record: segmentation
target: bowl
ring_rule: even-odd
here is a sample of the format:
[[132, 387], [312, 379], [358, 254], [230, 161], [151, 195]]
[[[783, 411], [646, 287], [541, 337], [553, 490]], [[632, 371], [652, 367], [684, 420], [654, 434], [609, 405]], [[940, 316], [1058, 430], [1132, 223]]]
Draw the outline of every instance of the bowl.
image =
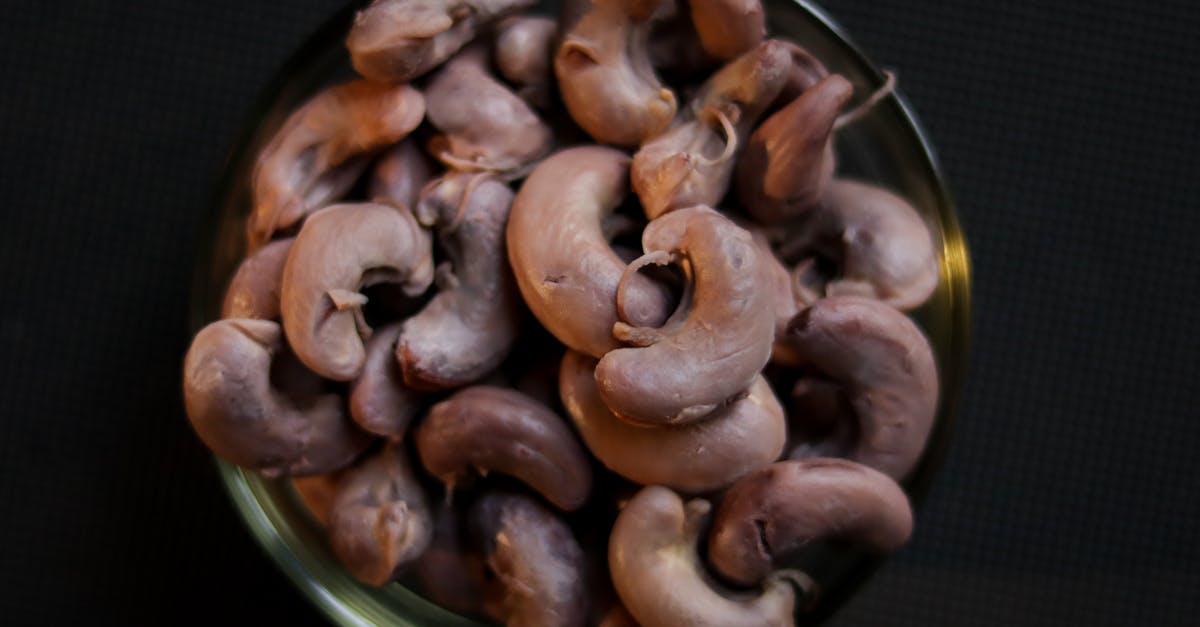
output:
[[[947, 450], [966, 371], [970, 317], [970, 271], [966, 246], [951, 198], [930, 144], [899, 90], [838, 135], [839, 172], [885, 185], [907, 197], [931, 227], [939, 253], [941, 283], [929, 302], [912, 315], [929, 337], [938, 364], [942, 390], [935, 426], [920, 464], [903, 486], [918, 509]], [[329, 550], [322, 527], [313, 519], [286, 479], [272, 481], [218, 459], [219, 474], [235, 508], [257, 541], [291, 581], [333, 622], [343, 625], [478, 625], [424, 600], [416, 591], [395, 583], [378, 589], [360, 584], [343, 569]], [[227, 160], [213, 201], [194, 278], [190, 322], [193, 332], [219, 317], [223, 290], [245, 252], [244, 224], [251, 205], [249, 182], [255, 156], [294, 108], [323, 85], [353, 77], [343, 43], [356, 7], [352, 2], [335, 13], [294, 53], [264, 91]], [[815, 3], [789, 0], [765, 0], [769, 32], [796, 40], [859, 87], [878, 87], [885, 76]], [[797, 624], [818, 624], [842, 606], [884, 560], [877, 557], [845, 551], [832, 554], [811, 572], [824, 591], [815, 609], [797, 617]]]

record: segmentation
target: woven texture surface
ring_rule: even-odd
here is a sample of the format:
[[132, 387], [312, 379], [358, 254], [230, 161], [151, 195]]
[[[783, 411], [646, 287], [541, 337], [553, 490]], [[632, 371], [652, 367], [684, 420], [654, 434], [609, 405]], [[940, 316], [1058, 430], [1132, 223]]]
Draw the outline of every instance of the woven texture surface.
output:
[[[1200, 432], [1198, 259], [1191, 247], [1199, 234], [1200, 158], [1196, 157], [1200, 3], [1166, 0], [1137, 7], [1112, 1], [1065, 3], [967, 1], [827, 0], [823, 5], [880, 64], [897, 70], [901, 88], [930, 133], [959, 203], [974, 262], [974, 343], [966, 398], [951, 454], [917, 523], [916, 536], [833, 621], [837, 625], [1185, 625], [1200, 612], [1200, 459], [1193, 451]], [[332, 9], [317, 0], [249, 3], [215, 1], [29, 4], [0, 23], [0, 199], [0, 538], [0, 615], [4, 624], [324, 624], [316, 609], [296, 592], [245, 532], [218, 484], [215, 468], [183, 418], [178, 378], [187, 336], [188, 287], [203, 217], [226, 150], [259, 91], [290, 52]]]

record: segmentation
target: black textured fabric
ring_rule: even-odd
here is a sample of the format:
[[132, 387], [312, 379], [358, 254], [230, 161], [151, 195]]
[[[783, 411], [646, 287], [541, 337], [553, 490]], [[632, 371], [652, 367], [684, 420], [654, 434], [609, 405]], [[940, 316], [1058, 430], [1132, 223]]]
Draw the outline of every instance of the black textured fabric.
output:
[[[968, 389], [951, 454], [918, 521], [915, 537], [832, 622], [837, 625], [1186, 625], [1200, 613], [1200, 462], [1192, 449], [1199, 435], [1198, 260], [1190, 246], [1199, 234], [1200, 158], [1196, 157], [1200, 4], [1179, 0], [1150, 3], [827, 0], [823, 5], [879, 63], [897, 70], [902, 90], [928, 129], [957, 197], [974, 261], [974, 340]], [[334, 7], [316, 0], [220, 2], [25, 2], [0, 21], [0, 410], [0, 622], [7, 624], [324, 624], [252, 541], [219, 486], [214, 466], [183, 418], [178, 382], [193, 258], [212, 186], [245, 112], [285, 57]]]

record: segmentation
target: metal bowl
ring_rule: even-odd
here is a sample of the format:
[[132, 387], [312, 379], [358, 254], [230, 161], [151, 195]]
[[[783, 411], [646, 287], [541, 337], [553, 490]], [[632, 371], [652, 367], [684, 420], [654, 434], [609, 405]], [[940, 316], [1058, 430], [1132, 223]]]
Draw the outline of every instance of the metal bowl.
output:
[[[913, 203], [939, 240], [941, 283], [930, 301], [912, 315], [930, 338], [940, 371], [942, 393], [936, 423], [921, 463], [904, 486], [917, 507], [921, 504], [948, 446], [966, 371], [970, 320], [970, 270], [966, 246], [950, 196], [930, 144], [899, 91], [838, 135], [839, 171], [895, 189]], [[334, 622], [343, 625], [473, 625], [477, 623], [444, 610], [399, 583], [375, 589], [359, 583], [344, 570], [330, 552], [321, 526], [311, 517], [286, 480], [270, 480], [217, 459], [221, 477], [236, 508], [255, 538], [297, 587]], [[226, 163], [204, 232], [207, 241], [195, 272], [190, 323], [193, 331], [218, 318], [223, 290], [245, 251], [244, 225], [250, 206], [249, 180], [255, 156], [294, 108], [324, 84], [352, 76], [342, 42], [354, 15], [355, 4], [348, 4], [336, 13], [298, 49], [264, 91]], [[798, 41], [826, 63], [829, 69], [864, 87], [882, 85], [883, 74], [818, 6], [802, 0], [765, 0], [769, 31]], [[823, 594], [816, 609], [797, 617], [798, 624], [818, 624], [840, 607], [883, 561], [854, 551], [830, 554], [811, 574], [821, 583]]]

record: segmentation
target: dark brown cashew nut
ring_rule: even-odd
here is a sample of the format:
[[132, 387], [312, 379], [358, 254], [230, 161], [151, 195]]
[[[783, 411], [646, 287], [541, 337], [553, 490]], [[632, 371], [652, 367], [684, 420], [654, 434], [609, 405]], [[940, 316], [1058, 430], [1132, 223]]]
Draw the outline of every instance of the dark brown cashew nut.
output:
[[242, 261], [227, 288], [222, 307], [221, 318], [246, 318], [278, 321], [280, 317], [280, 294], [283, 270], [287, 257], [295, 238], [287, 238], [271, 242], [251, 254]]
[[786, 79], [791, 60], [788, 51], [782, 42], [772, 40], [763, 43], [727, 64], [706, 81], [684, 112], [683, 119], [669, 130], [645, 143], [633, 157], [631, 181], [648, 218], [653, 219], [671, 210], [697, 205], [716, 206], [727, 193], [740, 147], [745, 144], [755, 122], [777, 96]]
[[482, 556], [469, 546], [465, 514], [456, 505], [447, 501], [435, 508], [432, 542], [416, 561], [414, 571], [421, 584], [421, 592], [428, 598], [443, 607], [460, 614], [471, 615], [481, 612], [483, 601], [483, 587], [486, 574]]
[[[856, 436], [841, 455], [880, 471], [899, 481], [907, 476], [919, 460], [934, 422], [938, 398], [938, 376], [932, 350], [926, 337], [912, 321], [895, 309], [877, 300], [858, 297], [829, 297], [818, 301], [798, 314], [788, 327], [788, 341], [799, 357], [823, 378], [840, 387], [853, 412], [857, 428]], [[813, 393], [829, 395], [828, 384], [810, 387]], [[799, 450], [801, 455], [810, 455], [825, 449], [807, 446]]]
[[416, 430], [416, 446], [424, 467], [447, 486], [451, 493], [460, 481], [475, 472], [484, 475], [494, 471], [515, 477], [531, 487], [560, 509], [572, 511], [585, 504], [591, 491], [592, 475], [587, 455], [563, 420], [544, 406], [514, 390], [485, 386], [473, 386], [460, 391], [434, 406]]
[[674, 11], [673, 0], [580, 0], [563, 11], [560, 30], [564, 35], [554, 58], [554, 69], [563, 102], [577, 124], [598, 142], [627, 147], [636, 146], [664, 131], [674, 119], [678, 104], [674, 93], [660, 82], [651, 65], [648, 40], [654, 22]]
[[350, 573], [363, 583], [380, 586], [394, 579], [398, 572], [416, 560], [430, 544], [433, 524], [424, 493], [411, 469], [400, 444], [392, 443], [347, 472], [341, 481], [330, 513], [329, 538], [333, 552]]
[[807, 545], [824, 540], [834, 540], [877, 553], [889, 553], [898, 549], [908, 540], [913, 528], [912, 510], [906, 495], [895, 480], [866, 466], [844, 459], [816, 458], [803, 461], [778, 462], [741, 478], [726, 492], [716, 512], [708, 538], [708, 561], [719, 574], [734, 583], [748, 586], [757, 584]]
[[214, 453], [233, 463], [271, 477], [327, 473], [347, 465], [369, 445], [370, 441], [346, 416], [343, 399], [338, 394], [321, 394], [299, 401], [274, 386], [270, 377], [273, 362], [287, 351], [279, 323], [264, 320], [226, 319], [209, 324], [194, 337], [184, 362], [184, 397], [187, 414], [197, 434]]
[[349, 401], [350, 413], [355, 422], [366, 431], [398, 441], [404, 439], [410, 423], [422, 407], [422, 394], [405, 384], [400, 366], [395, 359], [395, 348], [404, 323], [398, 322], [374, 330], [365, 344], [365, 358], [362, 372], [350, 386]]
[[784, 243], [784, 255], [796, 258], [822, 257], [837, 266], [833, 277], [813, 277], [808, 287], [827, 295], [858, 295], [875, 298], [903, 311], [919, 307], [931, 296], [939, 281], [938, 260], [930, 230], [912, 205], [896, 194], [875, 185], [836, 178], [829, 186], [819, 205], [789, 241]]
[[411, 209], [415, 208], [421, 189], [437, 175], [436, 166], [425, 154], [413, 138], [408, 138], [386, 151], [374, 167], [368, 189], [368, 196], [374, 202], [385, 204], [394, 204]]
[[433, 279], [432, 246], [430, 235], [406, 209], [370, 203], [332, 205], [310, 216], [297, 237], [285, 266], [281, 298], [284, 328], [291, 345], [302, 362], [315, 372], [331, 380], [349, 381], [358, 377], [366, 360], [362, 336], [370, 334], [360, 311], [367, 298], [357, 291], [366, 286], [381, 283], [396, 283], [411, 297], [427, 290]]
[[451, 173], [431, 183], [423, 192], [417, 208], [417, 218], [423, 225], [437, 229], [442, 248], [449, 260], [438, 268], [439, 293], [418, 313], [407, 320], [396, 347], [396, 356], [408, 385], [419, 389], [448, 389], [460, 387], [481, 378], [499, 366], [517, 340], [522, 312], [519, 292], [507, 263], [505, 229], [514, 195], [509, 186], [480, 174]]
[[709, 576], [697, 552], [701, 534], [711, 508], [707, 500], [695, 499], [685, 504], [677, 494], [662, 486], [651, 486], [642, 489], [622, 510], [613, 527], [608, 548], [609, 565], [615, 590], [631, 615], [644, 627], [674, 627], [678, 625], [697, 627], [775, 627], [792, 624], [795, 595], [790, 581], [802, 581], [805, 577], [790, 571], [777, 571], [757, 591], [735, 594], [724, 589]]
[[532, 6], [536, 0], [376, 0], [357, 14], [346, 41], [354, 68], [366, 78], [383, 83], [403, 83], [418, 77], [451, 57], [476, 36], [486, 24], [509, 14]]
[[[612, 335], [612, 327], [618, 320], [617, 287], [626, 266], [604, 237], [603, 222], [628, 195], [629, 156], [616, 150], [597, 146], [581, 146], [560, 151], [539, 164], [520, 189], [513, 204], [506, 235], [509, 260], [525, 302], [541, 324], [560, 341], [573, 349], [598, 357], [620, 345]], [[661, 325], [670, 312], [671, 295], [668, 288], [638, 273], [625, 282], [622, 317], [633, 325], [648, 326]]]
[[752, 134], [737, 166], [737, 192], [741, 207], [762, 224], [776, 224], [800, 217], [816, 206], [833, 176], [835, 161], [831, 138], [838, 115], [853, 94], [853, 86], [843, 77], [834, 73], [803, 93], [795, 100], [765, 120]]
[[761, 0], [688, 0], [692, 18], [702, 46], [710, 55], [723, 60], [731, 59], [751, 49], [763, 41], [766, 33], [765, 16]]
[[745, 397], [720, 410], [716, 416], [699, 423], [675, 427], [641, 427], [622, 421], [609, 411], [598, 394], [593, 374], [596, 360], [570, 350], [564, 357], [560, 371], [559, 386], [563, 404], [591, 453], [613, 472], [642, 485], [663, 485], [679, 492], [695, 494], [722, 489], [743, 475], [771, 463], [781, 455], [787, 435], [785, 412], [763, 377], [757, 377]]
[[683, 304], [663, 328], [637, 327], [620, 321], [613, 327], [614, 336], [633, 347], [613, 350], [602, 357], [594, 373], [601, 397], [612, 411], [627, 420], [651, 425], [684, 424], [701, 420], [716, 409], [745, 393], [770, 358], [775, 322], [773, 291], [762, 287], [770, 282], [769, 268], [749, 233], [707, 206], [676, 210], [651, 222], [643, 232], [644, 256], [627, 267], [626, 277], [633, 276], [641, 266], [683, 260], [691, 276]]
[[475, 536], [482, 539], [486, 562], [495, 579], [484, 586], [484, 612], [509, 627], [583, 627], [587, 615], [588, 599], [584, 583], [584, 555], [570, 528], [554, 513], [530, 497], [515, 493], [487, 492], [473, 504], [468, 521]]
[[269, 240], [275, 232], [292, 227], [310, 213], [341, 198], [353, 185], [378, 150], [400, 141], [419, 125], [426, 112], [425, 102], [420, 92], [406, 85], [384, 85], [358, 80], [324, 89], [290, 115], [258, 157], [252, 176], [253, 208], [247, 222], [247, 240], [252, 251]]
[[488, 71], [486, 49], [475, 45], [458, 54], [434, 74], [424, 93], [428, 106], [428, 117], [431, 124], [442, 133], [429, 142], [431, 151], [446, 167], [458, 170], [491, 172], [506, 179], [519, 178], [525, 174], [529, 166], [549, 153], [553, 146], [554, 139], [550, 129], [522, 99], [494, 78]]
[[516, 93], [527, 102], [536, 107], [544, 109], [551, 105], [555, 95], [552, 61], [558, 28], [557, 20], [549, 17], [530, 15], [509, 17], [497, 25], [497, 34], [495, 46], [495, 59], [498, 70], [505, 79], [518, 86]]

